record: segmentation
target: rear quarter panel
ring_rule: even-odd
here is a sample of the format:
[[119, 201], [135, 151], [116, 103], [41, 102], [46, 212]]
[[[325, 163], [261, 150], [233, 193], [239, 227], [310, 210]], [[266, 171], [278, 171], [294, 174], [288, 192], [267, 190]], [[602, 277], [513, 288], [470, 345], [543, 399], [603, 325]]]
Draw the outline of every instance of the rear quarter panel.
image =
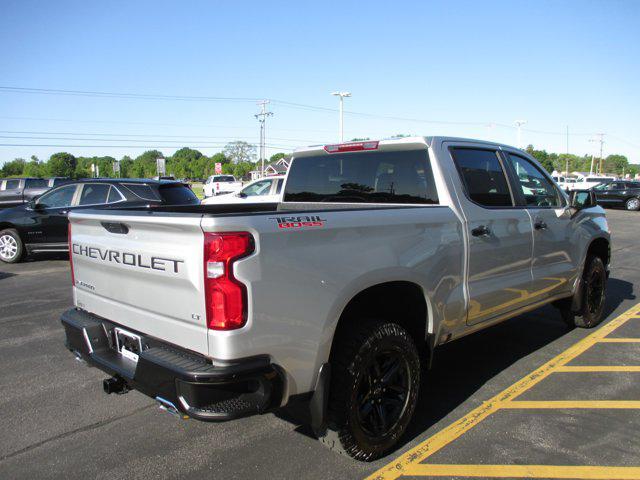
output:
[[[256, 250], [253, 255], [236, 263], [234, 275], [248, 285], [249, 311], [247, 325], [241, 329], [229, 332], [209, 331], [209, 352], [212, 357], [222, 360], [269, 353], [275, 363], [282, 366], [287, 373], [288, 395], [312, 390], [319, 366], [328, 359], [335, 328], [345, 306], [356, 294], [371, 286], [390, 281], [409, 281], [418, 284], [423, 290], [430, 314], [424, 320], [432, 332], [434, 323], [464, 319], [464, 300], [462, 284], [463, 252], [461, 225], [453, 211], [444, 205], [419, 207], [295, 213], [285, 212], [238, 217], [203, 218], [204, 231], [251, 231], [256, 239]], [[293, 229], [279, 228], [277, 218], [298, 215], [320, 216], [322, 226]]]

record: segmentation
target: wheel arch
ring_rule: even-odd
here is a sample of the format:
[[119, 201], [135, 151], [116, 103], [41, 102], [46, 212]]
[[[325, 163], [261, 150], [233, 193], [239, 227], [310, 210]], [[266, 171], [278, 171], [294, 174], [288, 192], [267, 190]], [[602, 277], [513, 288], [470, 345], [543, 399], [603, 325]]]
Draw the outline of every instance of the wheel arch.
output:
[[380, 319], [393, 321], [403, 327], [411, 336], [419, 349], [428, 348], [427, 338], [432, 329], [431, 311], [427, 297], [422, 286], [411, 280], [394, 280], [371, 285], [361, 290], [350, 298], [342, 310], [339, 317], [332, 335], [330, 358], [337, 337], [347, 330], [355, 322], [370, 319]]
[[598, 237], [591, 241], [588, 248], [586, 253], [585, 260], [590, 255], [600, 257], [606, 268], [609, 264], [611, 259], [610, 243], [609, 239], [602, 237]]

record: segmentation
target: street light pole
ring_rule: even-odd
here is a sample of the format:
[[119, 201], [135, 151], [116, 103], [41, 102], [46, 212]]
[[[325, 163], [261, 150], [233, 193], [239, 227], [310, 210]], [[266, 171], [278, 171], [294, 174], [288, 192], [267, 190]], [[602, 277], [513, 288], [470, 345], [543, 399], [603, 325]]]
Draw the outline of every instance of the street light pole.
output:
[[339, 139], [341, 143], [344, 141], [343, 126], [343, 113], [344, 115], [343, 106], [343, 102], [345, 97], [351, 97], [351, 92], [336, 92], [332, 92], [332, 96], [339, 96]]
[[522, 150], [521, 137], [521, 129], [522, 125], [526, 124], [528, 122], [525, 120], [517, 120], [513, 123], [516, 125], [517, 129], [517, 147]]

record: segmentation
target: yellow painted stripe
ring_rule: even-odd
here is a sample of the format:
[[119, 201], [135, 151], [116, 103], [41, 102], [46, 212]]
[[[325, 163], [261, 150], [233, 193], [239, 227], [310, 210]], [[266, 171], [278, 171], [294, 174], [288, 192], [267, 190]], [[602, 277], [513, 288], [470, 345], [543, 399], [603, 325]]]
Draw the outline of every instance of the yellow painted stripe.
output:
[[601, 343], [640, 343], [640, 338], [603, 338], [598, 341]]
[[512, 401], [502, 403], [499, 408], [508, 409], [640, 409], [640, 401], [617, 401], [601, 400], [593, 401], [572, 400], [568, 401]]
[[566, 366], [561, 366], [556, 369], [556, 372], [569, 372], [573, 373], [586, 372], [640, 372], [640, 366], [606, 366], [604, 365], [600, 366], [596, 365], [592, 366], [568, 366], [564, 365]]
[[600, 339], [608, 335], [628, 320], [640, 314], [640, 304], [636, 304], [625, 312], [572, 346], [539, 368], [467, 414], [462, 418], [430, 437], [369, 476], [366, 480], [391, 480], [396, 479], [406, 474], [407, 469], [412, 468], [478, 424], [493, 413], [499, 410], [505, 402], [512, 400], [550, 375], [559, 367], [563, 366], [589, 348]]
[[614, 480], [640, 480], [640, 467], [590, 466], [525, 465], [449, 465], [415, 464], [408, 468], [405, 473], [414, 476], [492, 478], [542, 478], [565, 479]]

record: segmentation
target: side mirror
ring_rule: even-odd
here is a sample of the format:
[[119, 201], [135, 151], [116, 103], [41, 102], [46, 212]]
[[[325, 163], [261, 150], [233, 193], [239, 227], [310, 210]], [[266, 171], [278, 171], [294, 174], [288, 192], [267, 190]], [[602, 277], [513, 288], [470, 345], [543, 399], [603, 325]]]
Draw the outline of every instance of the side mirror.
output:
[[570, 206], [577, 211], [588, 208], [593, 207], [597, 205], [595, 194], [592, 190], [572, 190], [570, 193]]
[[38, 203], [36, 199], [32, 199], [34, 200], [29, 201], [27, 205], [29, 205], [27, 206], [33, 210], [39, 211], [37, 210], [41, 210], [45, 207], [43, 205]]
[[236, 195], [237, 197], [242, 198], [246, 198], [247, 196], [248, 195], [242, 192], [238, 192]]

